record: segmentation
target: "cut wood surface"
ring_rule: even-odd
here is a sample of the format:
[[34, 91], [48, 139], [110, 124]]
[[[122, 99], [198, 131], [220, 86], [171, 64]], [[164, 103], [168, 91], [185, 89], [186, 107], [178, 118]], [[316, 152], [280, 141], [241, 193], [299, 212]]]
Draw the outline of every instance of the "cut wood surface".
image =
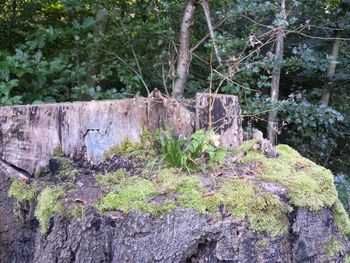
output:
[[[30, 177], [41, 167], [46, 166], [55, 148], [61, 145], [64, 155], [78, 159], [83, 158], [92, 163], [98, 163], [103, 160], [104, 154], [110, 148], [120, 144], [127, 138], [134, 142], [138, 141], [144, 127], [153, 131], [162, 128], [169, 127], [176, 135], [185, 137], [191, 135], [195, 129], [213, 127], [222, 135], [222, 145], [232, 148], [242, 143], [241, 115], [237, 97], [224, 95], [197, 94], [197, 102], [190, 100], [184, 100], [180, 101], [165, 97], [155, 90], [148, 98], [138, 98], [119, 100], [82, 102], [16, 106], [4, 107], [0, 108], [0, 172], [17, 177]], [[212, 111], [208, 111], [208, 101], [214, 102]], [[194, 126], [197, 119], [197, 127]]]

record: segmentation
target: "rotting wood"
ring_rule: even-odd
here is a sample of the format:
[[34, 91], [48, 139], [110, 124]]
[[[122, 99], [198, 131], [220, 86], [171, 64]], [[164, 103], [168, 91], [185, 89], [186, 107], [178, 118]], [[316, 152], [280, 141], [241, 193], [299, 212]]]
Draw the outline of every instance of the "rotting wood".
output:
[[212, 128], [218, 134], [220, 134], [221, 141], [221, 145], [230, 149], [235, 148], [243, 142], [243, 137], [241, 113], [240, 107], [236, 96], [218, 94], [204, 93], [197, 93], [196, 100], [196, 130], [204, 128], [205, 129]]
[[[28, 105], [5, 107], [0, 107], [0, 171], [10, 176], [17, 177], [30, 177], [42, 167], [46, 166], [54, 150], [60, 145], [65, 155], [75, 159], [84, 159], [95, 164], [103, 160], [105, 152], [112, 147], [120, 144], [127, 138], [134, 142], [138, 141], [143, 129], [147, 128], [153, 131], [168, 126], [178, 137], [188, 137], [197, 129], [212, 127], [221, 135], [221, 145], [229, 148], [233, 148], [242, 142], [241, 116], [237, 97], [225, 95], [198, 94], [196, 100], [177, 100], [163, 96], [159, 91], [154, 91], [149, 98], [137, 98], [131, 99], [50, 104], [40, 105]], [[207, 108], [209, 99], [213, 99], [213, 109], [209, 112]], [[206, 117], [211, 113], [211, 119]]]

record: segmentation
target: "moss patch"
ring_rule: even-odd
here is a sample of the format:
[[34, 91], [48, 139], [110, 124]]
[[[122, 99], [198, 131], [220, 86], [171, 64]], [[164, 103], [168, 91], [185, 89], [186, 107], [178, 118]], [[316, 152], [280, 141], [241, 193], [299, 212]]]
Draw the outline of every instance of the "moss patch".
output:
[[336, 258], [340, 252], [342, 252], [344, 250], [344, 246], [335, 238], [333, 237], [328, 243], [324, 245], [324, 250], [326, 255], [331, 258]]
[[13, 180], [10, 187], [8, 192], [8, 196], [15, 199], [19, 202], [21, 203], [34, 201], [39, 190], [39, 185], [35, 182], [31, 184], [18, 180]]
[[[180, 169], [161, 169], [154, 180], [147, 180], [143, 178], [132, 177], [117, 181], [114, 192], [109, 193], [101, 199], [98, 208], [102, 211], [119, 210], [124, 212], [128, 212], [134, 209], [150, 213], [156, 215], [171, 211], [177, 207], [186, 207], [195, 209], [198, 213], [210, 213], [214, 214], [218, 212], [221, 205], [224, 205], [232, 216], [241, 219], [247, 218], [250, 223], [251, 228], [256, 231], [265, 231], [274, 236], [284, 234], [288, 229], [288, 224], [287, 213], [290, 211], [288, 207], [280, 202], [279, 197], [268, 193], [260, 194], [251, 182], [241, 179], [232, 179], [221, 184], [217, 191], [208, 194], [208, 189], [201, 186], [200, 179], [196, 176], [190, 176], [182, 173]], [[154, 201], [158, 197], [163, 197], [160, 202]]]
[[246, 153], [250, 151], [259, 141], [255, 139], [252, 140], [244, 141], [240, 146], [236, 148], [233, 152], [234, 155], [241, 153]]
[[63, 209], [63, 205], [59, 202], [59, 199], [63, 198], [65, 195], [65, 189], [61, 186], [54, 186], [50, 187], [47, 187], [42, 191], [38, 197], [38, 202], [34, 214], [40, 225], [40, 229], [41, 233], [45, 234], [47, 232], [48, 228], [49, 219], [51, 218], [54, 213], [61, 213]]
[[291, 203], [299, 207], [305, 207], [312, 211], [317, 211], [324, 207], [331, 207], [337, 199], [337, 193], [333, 181], [333, 176], [329, 170], [315, 164], [309, 160], [303, 157], [296, 151], [286, 145], [278, 145], [277, 150], [280, 155], [278, 158], [268, 158], [261, 153], [254, 151], [249, 151], [246, 156], [242, 159], [242, 163], [261, 163], [262, 171], [258, 177], [259, 179], [271, 182], [278, 182], [285, 186], [288, 190], [288, 196]]
[[258, 194], [255, 186], [249, 181], [241, 179], [233, 179], [232, 181], [226, 182], [217, 194], [221, 204], [225, 205], [232, 216], [242, 219], [247, 217], [251, 228], [256, 231], [265, 231], [274, 236], [285, 234], [288, 229], [288, 222], [287, 213], [291, 211], [288, 206], [281, 203], [278, 196], [268, 193]]
[[159, 132], [151, 132], [145, 129], [140, 137], [140, 142], [134, 143], [128, 138], [121, 145], [111, 148], [105, 155], [105, 160], [116, 154], [122, 155], [123, 156], [136, 157], [139, 159], [148, 161], [152, 159], [156, 159], [159, 155], [160, 147], [159, 136]]
[[78, 171], [74, 168], [73, 161], [68, 158], [60, 156], [55, 156], [50, 159], [49, 164], [51, 172], [59, 179], [62, 181], [70, 180], [68, 181], [74, 181], [77, 175], [78, 175]]
[[350, 221], [345, 209], [344, 208], [342, 204], [339, 200], [337, 200], [334, 205], [333, 208], [333, 213], [334, 221], [337, 227], [339, 232], [343, 235], [349, 235], [350, 233]]
[[97, 185], [104, 191], [106, 192], [111, 191], [124, 179], [128, 173], [127, 170], [123, 169], [120, 169], [115, 172], [104, 174], [99, 174], [95, 176], [95, 180]]

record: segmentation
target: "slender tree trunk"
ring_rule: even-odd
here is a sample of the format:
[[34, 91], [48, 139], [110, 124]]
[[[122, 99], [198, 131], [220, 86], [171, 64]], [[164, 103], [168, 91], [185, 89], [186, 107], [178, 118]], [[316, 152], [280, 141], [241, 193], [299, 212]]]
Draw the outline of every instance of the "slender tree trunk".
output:
[[212, 42], [213, 47], [217, 60], [220, 65], [222, 64], [222, 60], [220, 56], [218, 48], [216, 42], [215, 37], [214, 28], [212, 24], [210, 12], [209, 4], [207, 0], [203, 0], [199, 2], [201, 5], [204, 11], [205, 17], [207, 24], [209, 32]]
[[[108, 16], [108, 12], [105, 8], [101, 7], [101, 8], [97, 10], [95, 17], [96, 25], [94, 28], [93, 33], [94, 37], [97, 38], [101, 33], [105, 33], [106, 28], [106, 24]], [[91, 88], [96, 86], [96, 79], [95, 77], [98, 71], [98, 67], [95, 65], [96, 61], [96, 58], [93, 58], [91, 62], [92, 66], [91, 72], [89, 73], [88, 80], [88, 84]], [[101, 43], [100, 39], [96, 44], [96, 50], [99, 50]]]
[[[281, 62], [283, 58], [284, 46], [284, 24], [281, 24], [278, 29], [277, 34], [276, 48], [275, 55], [275, 64], [272, 75], [271, 88], [270, 97], [272, 103], [278, 101], [279, 95], [280, 78], [281, 68]], [[268, 120], [268, 127], [267, 131], [268, 135], [268, 138], [272, 144], [277, 144], [277, 129], [278, 129], [276, 120], [277, 116], [277, 109], [271, 109], [269, 113]], [[285, 21], [286, 19], [285, 0], [280, 0], [280, 10], [279, 14], [281, 18]]]
[[185, 84], [187, 79], [190, 62], [191, 58], [190, 49], [190, 30], [194, 20], [196, 8], [196, 0], [188, 0], [183, 17], [181, 25], [180, 36], [180, 43], [179, 54], [176, 71], [177, 77], [174, 83], [172, 94], [173, 97], [181, 97], [184, 93]]
[[334, 40], [332, 46], [331, 60], [327, 73], [327, 81], [324, 86], [322, 94], [321, 103], [327, 106], [329, 105], [330, 94], [332, 85], [332, 81], [335, 73], [336, 64], [337, 58], [338, 60], [340, 45], [341, 41], [340, 39], [341, 35], [341, 31], [336, 31]]
[[14, 40], [13, 38], [14, 38], [13, 34], [15, 31], [17, 16], [17, 0], [12, 0], [11, 7], [11, 17], [9, 33], [8, 46], [10, 51], [12, 47], [12, 44]]

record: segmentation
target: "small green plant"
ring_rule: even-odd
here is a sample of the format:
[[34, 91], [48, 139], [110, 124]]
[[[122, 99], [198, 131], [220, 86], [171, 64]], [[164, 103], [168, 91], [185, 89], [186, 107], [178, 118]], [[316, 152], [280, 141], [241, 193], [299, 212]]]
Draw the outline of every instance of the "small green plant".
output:
[[344, 250], [344, 247], [340, 241], [339, 241], [334, 237], [332, 237], [332, 238], [329, 242], [324, 245], [324, 250], [326, 255], [331, 258], [334, 258], [338, 256], [338, 254]]
[[65, 196], [65, 191], [64, 187], [60, 186], [51, 186], [45, 188], [38, 197], [38, 201], [36, 209], [34, 214], [40, 225], [40, 232], [44, 234], [47, 232], [49, 224], [49, 220], [54, 213], [62, 213], [63, 205], [58, 201]]
[[161, 152], [164, 159], [170, 166], [175, 167], [182, 168], [188, 171], [194, 170], [198, 170], [198, 168], [203, 168], [200, 160], [204, 160], [211, 168], [216, 168], [218, 164], [224, 163], [227, 152], [227, 148], [220, 147], [219, 135], [216, 135], [212, 130], [206, 131], [202, 130], [198, 130], [191, 136], [189, 140], [184, 140], [176, 138], [175, 136], [168, 131], [163, 132], [160, 136]]

